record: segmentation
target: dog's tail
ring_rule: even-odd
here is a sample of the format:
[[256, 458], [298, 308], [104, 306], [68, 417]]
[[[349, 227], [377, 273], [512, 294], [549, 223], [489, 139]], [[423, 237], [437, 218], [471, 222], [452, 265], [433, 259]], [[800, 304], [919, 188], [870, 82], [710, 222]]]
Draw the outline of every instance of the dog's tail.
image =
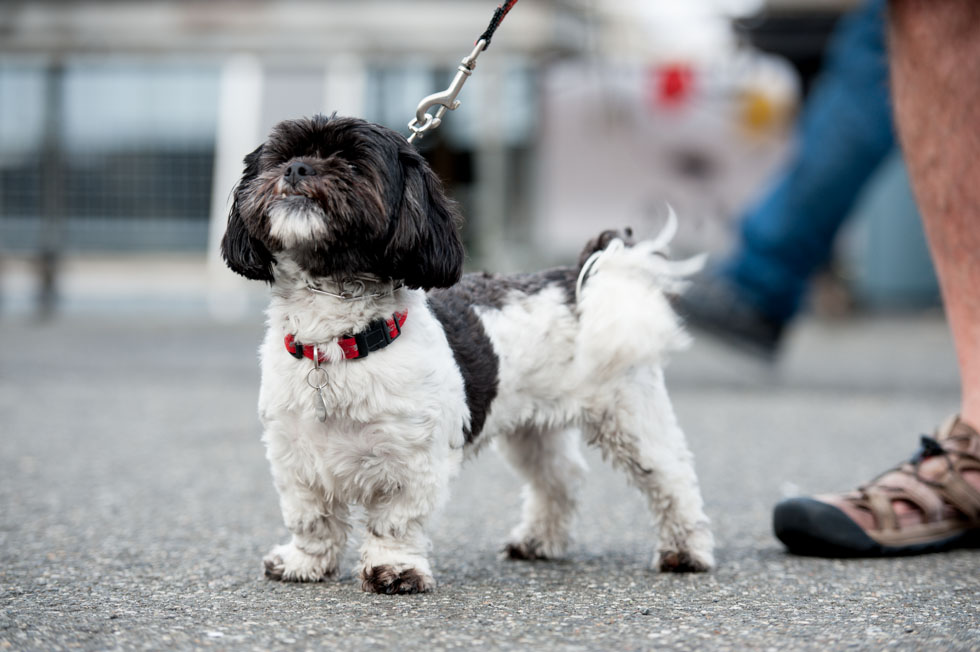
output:
[[630, 230], [623, 233], [608, 231], [588, 243], [580, 258], [581, 268], [576, 287], [576, 301], [580, 324], [576, 345], [576, 364], [581, 372], [598, 381], [620, 374], [631, 365], [646, 363], [664, 364], [668, 352], [684, 349], [690, 341], [668, 299], [668, 295], [682, 292], [686, 278], [703, 267], [705, 256], [701, 255], [685, 260], [671, 261], [666, 256], [667, 247], [677, 231], [677, 217], [670, 208], [667, 224], [655, 238], [633, 244]]

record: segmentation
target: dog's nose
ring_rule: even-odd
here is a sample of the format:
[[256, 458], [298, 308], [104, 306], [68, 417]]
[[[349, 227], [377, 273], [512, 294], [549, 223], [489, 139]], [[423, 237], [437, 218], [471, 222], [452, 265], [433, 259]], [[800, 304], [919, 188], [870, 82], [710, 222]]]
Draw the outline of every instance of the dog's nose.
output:
[[312, 166], [309, 165], [300, 161], [294, 161], [288, 165], [284, 174], [284, 180], [294, 185], [299, 182], [302, 177], [311, 176], [315, 176], [315, 171]]

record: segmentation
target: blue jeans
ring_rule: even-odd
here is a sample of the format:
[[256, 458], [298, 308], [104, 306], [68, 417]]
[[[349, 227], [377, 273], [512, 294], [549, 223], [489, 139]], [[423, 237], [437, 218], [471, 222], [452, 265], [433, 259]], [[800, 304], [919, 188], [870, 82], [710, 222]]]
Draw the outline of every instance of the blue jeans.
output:
[[732, 257], [718, 269], [721, 276], [730, 281], [739, 295], [770, 318], [785, 323], [799, 310], [810, 276], [830, 259], [836, 235], [865, 183], [895, 144], [889, 95], [887, 60], [885, 45], [885, 0], [870, 0], [840, 21], [828, 45], [823, 69], [806, 104], [798, 126], [798, 149], [788, 169], [758, 204], [741, 221], [739, 245]]

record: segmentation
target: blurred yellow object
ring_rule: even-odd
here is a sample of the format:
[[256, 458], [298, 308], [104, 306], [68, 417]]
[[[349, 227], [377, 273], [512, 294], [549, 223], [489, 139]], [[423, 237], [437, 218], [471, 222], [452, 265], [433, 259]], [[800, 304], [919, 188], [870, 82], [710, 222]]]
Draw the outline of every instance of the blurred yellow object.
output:
[[750, 136], [766, 136], [777, 132], [781, 133], [789, 124], [792, 111], [792, 104], [778, 99], [758, 89], [744, 89], [738, 93], [736, 100], [737, 106], [737, 118], [739, 127]]

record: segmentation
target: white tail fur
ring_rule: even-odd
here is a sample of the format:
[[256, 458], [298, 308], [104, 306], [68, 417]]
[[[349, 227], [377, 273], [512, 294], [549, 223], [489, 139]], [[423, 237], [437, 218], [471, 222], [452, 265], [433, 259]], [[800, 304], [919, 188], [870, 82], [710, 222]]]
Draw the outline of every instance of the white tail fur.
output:
[[683, 291], [686, 277], [702, 269], [706, 256], [702, 255], [679, 261], [667, 260], [665, 252], [677, 229], [677, 217], [671, 208], [665, 228], [654, 238], [629, 247], [618, 239], [612, 240], [604, 250], [594, 253], [584, 266], [579, 278], [576, 292], [580, 325], [576, 346], [576, 362], [581, 372], [595, 381], [621, 373], [625, 367], [639, 363], [663, 363], [668, 352], [685, 348], [690, 341], [664, 294]]

